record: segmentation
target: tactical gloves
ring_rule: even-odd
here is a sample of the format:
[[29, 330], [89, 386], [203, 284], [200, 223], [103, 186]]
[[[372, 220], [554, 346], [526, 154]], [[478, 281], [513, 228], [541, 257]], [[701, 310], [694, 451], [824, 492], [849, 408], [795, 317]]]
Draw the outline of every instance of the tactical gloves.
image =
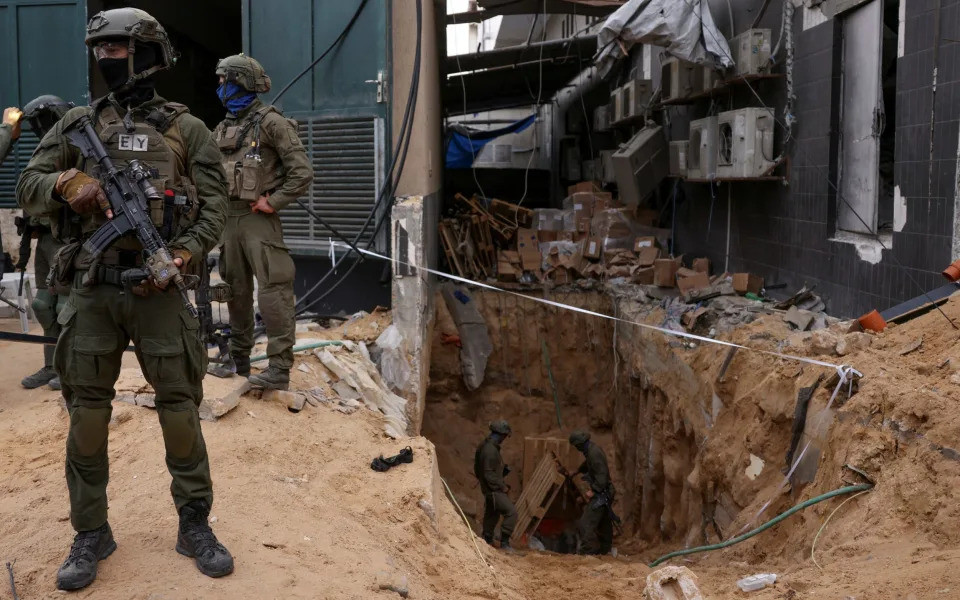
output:
[[107, 211], [110, 207], [108, 200], [100, 185], [99, 181], [74, 168], [60, 173], [55, 186], [55, 192], [67, 203], [73, 211], [79, 214], [89, 214], [100, 210]]

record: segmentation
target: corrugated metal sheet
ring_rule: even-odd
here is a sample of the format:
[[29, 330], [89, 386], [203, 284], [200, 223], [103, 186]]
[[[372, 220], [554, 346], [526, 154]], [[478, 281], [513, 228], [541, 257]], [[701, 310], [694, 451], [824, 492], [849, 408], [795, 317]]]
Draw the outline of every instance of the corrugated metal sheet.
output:
[[24, 130], [5, 161], [0, 166], [0, 208], [16, 208], [17, 204], [15, 196], [16, 184], [20, 171], [26, 166], [32, 153], [39, 141], [37, 137], [31, 132]]
[[[360, 233], [364, 223], [374, 208], [381, 183], [383, 167], [383, 120], [378, 118], [351, 118], [333, 119], [317, 117], [300, 117], [299, 132], [314, 170], [314, 180], [308, 193], [300, 200], [351, 241]], [[335, 236], [327, 228], [313, 220], [302, 207], [294, 204], [282, 210], [281, 215], [286, 243], [295, 249], [316, 251], [328, 249], [328, 240]], [[364, 243], [369, 242], [378, 220], [374, 220], [360, 240]], [[377, 241], [377, 247], [382, 247], [383, 233]]]

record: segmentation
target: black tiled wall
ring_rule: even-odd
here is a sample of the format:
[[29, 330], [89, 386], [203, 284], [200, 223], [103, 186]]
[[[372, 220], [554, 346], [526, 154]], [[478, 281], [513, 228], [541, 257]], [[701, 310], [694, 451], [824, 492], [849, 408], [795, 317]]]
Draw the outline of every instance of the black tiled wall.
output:
[[[875, 308], [883, 309], [943, 284], [939, 272], [951, 261], [960, 117], [960, 44], [950, 32], [960, 31], [960, 0], [908, 0], [906, 7], [904, 56], [898, 60], [897, 113], [887, 119], [897, 127], [895, 180], [907, 202], [907, 220], [901, 232], [894, 233], [892, 249], [883, 251], [881, 261], [875, 265], [859, 258], [852, 244], [829, 241], [836, 233], [837, 196], [834, 185], [837, 179], [841, 43], [840, 22], [835, 19], [803, 31], [802, 8], [795, 17], [796, 59], [794, 73], [796, 122], [791, 152], [792, 166], [789, 186], [771, 183], [722, 184], [711, 193], [708, 185], [683, 184], [679, 195], [677, 215], [677, 252], [709, 256], [719, 273], [724, 267], [727, 240], [728, 192], [732, 198], [729, 271], [750, 271], [764, 276], [769, 283], [787, 283], [789, 291], [814, 284], [834, 315], [853, 317]], [[764, 102], [774, 108], [782, 124], [785, 96], [783, 80], [754, 83]], [[686, 119], [706, 115], [707, 105], [677, 109], [671, 129], [672, 139], [683, 139]], [[758, 105], [756, 98], [747, 88], [736, 91], [721, 110]], [[777, 32], [781, 15], [773, 2], [761, 25]], [[753, 20], [753, 13], [738, 8], [736, 18], [740, 30]], [[940, 19], [939, 52], [934, 52], [937, 14]], [[785, 132], [778, 126], [776, 148], [781, 149]], [[938, 66], [938, 80], [934, 94], [934, 59]], [[931, 115], [933, 119], [933, 142], [931, 154]]]

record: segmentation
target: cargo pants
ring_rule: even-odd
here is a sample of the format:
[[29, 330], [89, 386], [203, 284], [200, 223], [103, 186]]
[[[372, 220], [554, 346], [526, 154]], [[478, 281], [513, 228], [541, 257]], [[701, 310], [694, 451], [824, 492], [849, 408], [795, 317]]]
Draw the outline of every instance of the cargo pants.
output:
[[484, 513], [482, 534], [485, 540], [492, 543], [495, 528], [502, 515], [503, 519], [501, 526], [501, 544], [509, 542], [517, 522], [518, 515], [515, 506], [507, 494], [500, 492], [492, 492], [485, 495]]
[[609, 553], [612, 547], [613, 537], [613, 525], [611, 513], [608, 505], [595, 496], [585, 507], [578, 523], [578, 532], [581, 542], [580, 554], [592, 555]]
[[[45, 230], [38, 236], [34, 258], [35, 283], [36, 293], [31, 306], [45, 336], [52, 337], [58, 337], [61, 329], [56, 317], [66, 303], [66, 297], [52, 294], [47, 287], [47, 278], [56, 253], [61, 244], [56, 241], [49, 230]], [[55, 345], [44, 345], [44, 367], [53, 367]]]
[[292, 369], [296, 326], [294, 286], [295, 265], [283, 240], [282, 228], [278, 214], [249, 213], [249, 203], [234, 201], [224, 229], [220, 260], [220, 275], [232, 288], [232, 301], [228, 303], [231, 329], [230, 350], [233, 355], [249, 356], [254, 344], [254, 328], [253, 277], [257, 280], [259, 309], [265, 325], [268, 339], [267, 351], [270, 366], [285, 370]]
[[112, 285], [82, 286], [86, 272], [77, 275], [69, 299], [57, 319], [63, 330], [56, 347], [55, 368], [60, 375], [70, 421], [66, 447], [66, 477], [71, 503], [71, 523], [78, 532], [96, 529], [107, 520], [108, 447], [108, 427], [124, 350], [132, 339], [143, 374], [156, 392], [155, 402], [166, 450], [166, 465], [172, 477], [171, 492], [178, 510], [192, 500], [202, 499], [212, 504], [212, 485], [207, 453], [200, 426], [198, 407], [202, 399], [202, 379], [206, 369], [207, 357], [198, 334], [199, 322], [183, 306], [178, 293], [170, 291], [146, 297], [136, 296]]

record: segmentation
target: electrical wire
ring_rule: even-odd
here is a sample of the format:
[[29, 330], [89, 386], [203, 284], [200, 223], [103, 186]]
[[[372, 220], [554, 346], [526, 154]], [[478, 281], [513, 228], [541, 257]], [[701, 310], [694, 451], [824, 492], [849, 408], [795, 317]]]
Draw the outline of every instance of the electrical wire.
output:
[[[593, 142], [592, 144], [593, 126], [592, 121], [588, 115], [584, 99], [583, 82], [582, 78], [584, 69], [579, 40], [579, 30], [574, 36], [574, 42], [576, 46], [579, 73], [578, 74], [578, 80], [580, 88], [580, 92], [579, 97], [584, 119], [590, 156], [594, 163], [594, 168], [596, 173], [597, 167], [596, 162], [597, 156], [594, 152]], [[577, 5], [575, 3], [573, 7], [574, 22], [576, 22], [577, 14], [576, 9]]]
[[[422, 0], [416, 0], [417, 16], [417, 39], [411, 84], [400, 132], [384, 185], [381, 189], [378, 199], [356, 237], [354, 242], [359, 243], [385, 200], [391, 196], [399, 183], [412, 135], [412, 120], [415, 113], [419, 89], [422, 46]], [[362, 253], [346, 271], [343, 276], [318, 297], [305, 304], [297, 311], [298, 315], [305, 313], [310, 308], [326, 298], [350, 276], [363, 259]], [[332, 268], [298, 300], [297, 304], [302, 303], [336, 272]], [[379, 232], [387, 220], [385, 215], [376, 225], [372, 236], [367, 244], [367, 249], [371, 248]], [[393, 171], [399, 166], [395, 179]], [[349, 251], [344, 257], [349, 256]]]
[[[463, 111], [462, 115], [465, 117], [467, 114], [467, 95], [464, 75], [460, 59], [460, 54], [458, 51], [455, 57], [462, 91]], [[482, 198], [487, 197], [477, 176], [477, 172], [475, 164], [476, 156], [473, 156], [471, 163], [471, 171], [474, 182]], [[470, 148], [472, 154], [474, 152], [469, 127], [464, 127]], [[456, 17], [456, 13], [453, 13], [453, 19], [456, 37], [456, 28], [458, 25]]]
[[538, 93], [536, 101], [536, 119], [535, 117], [533, 136], [534, 142], [531, 149], [531, 153], [524, 172], [524, 189], [521, 197], [517, 204], [515, 211], [515, 226], [519, 229], [519, 211], [528, 194], [529, 174], [534, 156], [537, 152], [538, 143], [540, 143], [537, 135], [538, 129], [538, 122], [540, 119], [540, 108], [542, 99], [543, 83], [543, 51], [546, 34], [547, 19], [546, 6], [546, 0], [543, 0], [543, 22], [540, 49], [540, 54], [538, 62], [539, 81], [538, 86]]
[[[929, 294], [911, 273], [909, 269], [905, 268], [885, 244], [878, 233], [872, 232], [865, 235], [871, 235], [883, 249], [888, 251], [890, 256], [894, 262], [907, 276], [922, 294], [950, 324], [955, 329], [960, 329], [954, 322], [930, 296]], [[837, 196], [839, 200], [843, 202], [866, 229], [870, 231], [870, 227], [857, 211], [855, 207], [844, 197], [842, 192], [838, 187], [815, 161], [810, 160], [809, 164], [817, 170]], [[791, 130], [764, 101], [749, 80], [744, 77], [740, 79], [747, 87], [763, 108], [771, 111], [775, 123], [787, 132]], [[696, 10], [692, 11], [700, 22], [702, 31], [709, 33], [719, 48], [724, 47], [710, 29], [706, 27], [701, 17]], [[805, 159], [810, 158], [802, 145], [797, 145]], [[694, 6], [688, 0], [682, 1], [693, 10]], [[732, 56], [726, 52], [726, 57], [732, 61]]]

